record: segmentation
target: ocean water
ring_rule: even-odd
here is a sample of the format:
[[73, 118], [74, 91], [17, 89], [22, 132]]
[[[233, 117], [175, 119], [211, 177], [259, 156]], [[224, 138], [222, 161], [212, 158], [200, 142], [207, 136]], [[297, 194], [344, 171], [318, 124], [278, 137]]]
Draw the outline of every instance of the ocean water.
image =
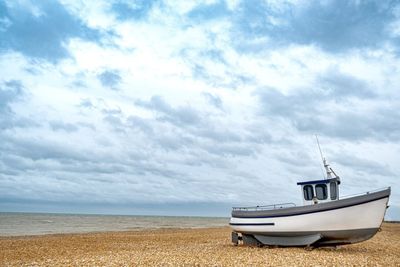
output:
[[42, 235], [43, 234], [68, 233], [82, 233], [91, 232], [114, 231], [123, 231], [147, 229], [172, 228], [199, 228], [227, 226], [230, 218], [200, 217], [147, 216], [103, 215], [62, 214], [32, 213], [0, 213], [0, 236]]

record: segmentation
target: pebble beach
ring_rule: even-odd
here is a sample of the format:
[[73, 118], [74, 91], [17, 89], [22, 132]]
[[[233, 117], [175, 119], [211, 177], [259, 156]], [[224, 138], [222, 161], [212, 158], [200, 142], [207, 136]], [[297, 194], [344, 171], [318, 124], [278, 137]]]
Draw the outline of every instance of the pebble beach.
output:
[[24, 236], [0, 237], [0, 266], [400, 266], [400, 223], [384, 223], [381, 231], [371, 239], [361, 243], [333, 248], [318, 248], [308, 251], [303, 248], [263, 248], [232, 245], [230, 239], [231, 230], [227, 227], [192, 229], [164, 229], [117, 232], [105, 232], [78, 234], [58, 234], [35, 236]]

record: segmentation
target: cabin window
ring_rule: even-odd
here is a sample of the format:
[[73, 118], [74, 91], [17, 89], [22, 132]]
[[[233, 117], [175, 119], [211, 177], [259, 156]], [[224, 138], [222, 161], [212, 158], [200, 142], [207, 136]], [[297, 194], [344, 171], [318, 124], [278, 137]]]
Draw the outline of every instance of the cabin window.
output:
[[316, 196], [318, 200], [323, 200], [327, 199], [327, 186], [324, 184], [319, 184], [315, 186], [316, 194]]
[[333, 200], [337, 199], [337, 189], [336, 182], [331, 182], [330, 185], [330, 194], [331, 200]]
[[303, 189], [304, 193], [304, 199], [307, 200], [312, 200], [313, 198], [314, 193], [313, 192], [313, 187], [310, 185], [306, 185], [306, 187], [305, 185]]

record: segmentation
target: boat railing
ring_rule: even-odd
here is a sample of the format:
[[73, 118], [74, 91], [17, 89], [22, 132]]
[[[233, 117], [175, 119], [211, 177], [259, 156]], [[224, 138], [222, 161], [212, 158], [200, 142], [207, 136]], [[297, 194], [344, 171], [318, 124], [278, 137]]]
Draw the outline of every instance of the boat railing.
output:
[[351, 195], [341, 196], [340, 199], [345, 199], [354, 197], [359, 196], [366, 195], [377, 192], [391, 188], [389, 187], [382, 187], [384, 188], [380, 188], [376, 189], [361, 193], [353, 194]]
[[241, 207], [233, 207], [233, 210], [238, 211], [255, 211], [270, 210], [286, 208], [290, 207], [294, 207], [297, 205], [294, 203], [278, 203], [280, 204], [275, 204], [259, 206]]

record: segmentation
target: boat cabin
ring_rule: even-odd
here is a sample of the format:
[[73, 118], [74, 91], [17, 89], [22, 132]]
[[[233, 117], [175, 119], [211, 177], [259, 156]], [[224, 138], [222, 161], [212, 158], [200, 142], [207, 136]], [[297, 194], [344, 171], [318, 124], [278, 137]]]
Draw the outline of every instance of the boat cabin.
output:
[[301, 186], [303, 205], [310, 205], [338, 200], [339, 200], [339, 188], [340, 180], [339, 176], [334, 178], [325, 179], [321, 180], [318, 180], [299, 182], [296, 184]]
[[[301, 186], [303, 205], [310, 205], [327, 202], [339, 200], [339, 190], [340, 178], [333, 170], [329, 165], [326, 160], [322, 155], [323, 154], [320, 149], [321, 156], [326, 173], [326, 179], [320, 180], [316, 180], [300, 182], [296, 184]], [[317, 141], [319, 146], [318, 138]]]

